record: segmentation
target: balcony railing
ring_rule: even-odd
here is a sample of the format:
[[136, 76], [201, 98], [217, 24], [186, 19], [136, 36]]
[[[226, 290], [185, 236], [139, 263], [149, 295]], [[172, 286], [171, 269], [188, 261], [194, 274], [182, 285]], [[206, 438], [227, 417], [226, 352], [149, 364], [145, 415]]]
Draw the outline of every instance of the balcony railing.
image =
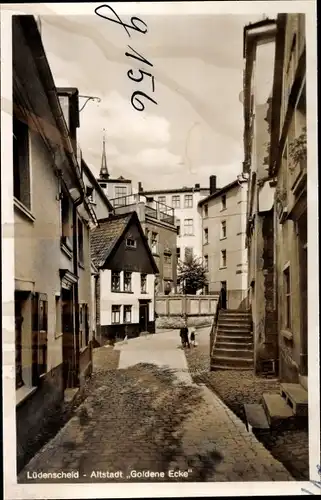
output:
[[138, 193], [111, 199], [110, 201], [114, 208], [131, 207], [131, 208], [139, 203], [143, 203], [145, 206], [145, 214], [149, 217], [156, 219], [171, 225], [175, 225], [174, 209], [162, 203], [157, 201], [150, 197]]

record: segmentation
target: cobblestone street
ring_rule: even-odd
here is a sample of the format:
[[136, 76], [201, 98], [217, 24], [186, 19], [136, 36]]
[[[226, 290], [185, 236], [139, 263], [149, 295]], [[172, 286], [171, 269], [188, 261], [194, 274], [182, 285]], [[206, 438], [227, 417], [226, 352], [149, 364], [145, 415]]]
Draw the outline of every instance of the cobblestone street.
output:
[[[243, 408], [244, 403], [259, 403], [261, 399], [263, 392], [277, 392], [279, 389], [279, 383], [277, 379], [262, 378], [254, 375], [252, 371], [209, 371], [208, 337], [206, 333], [203, 329], [198, 337], [199, 344], [197, 348], [185, 351], [190, 371], [195, 382], [201, 382], [217, 394], [234, 413], [243, 421], [245, 422]], [[307, 480], [309, 477], [309, 460], [308, 437], [308, 428], [292, 430], [285, 430], [257, 435], [258, 438], [277, 460], [281, 461], [291, 473], [296, 480]]]
[[[64, 428], [32, 459], [19, 476], [19, 482], [37, 482], [31, 477], [33, 472], [79, 471], [79, 478], [70, 479], [79, 482], [108, 481], [138, 481], [155, 479], [161, 481], [284, 481], [293, 479], [287, 471], [257, 440], [254, 435], [248, 433], [245, 426], [212, 391], [203, 385], [194, 384], [190, 377], [184, 352], [180, 349], [177, 331], [132, 340], [125, 344], [94, 350], [95, 371], [85, 390], [87, 397]], [[157, 477], [145, 477], [140, 474], [159, 473]], [[204, 339], [209, 329], [202, 329]], [[54, 482], [65, 481], [58, 479], [49, 479]]]

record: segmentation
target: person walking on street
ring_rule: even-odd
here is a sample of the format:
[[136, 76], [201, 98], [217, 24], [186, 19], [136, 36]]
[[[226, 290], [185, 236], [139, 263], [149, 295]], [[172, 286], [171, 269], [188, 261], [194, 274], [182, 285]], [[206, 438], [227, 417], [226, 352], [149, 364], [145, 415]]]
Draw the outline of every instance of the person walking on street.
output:
[[187, 345], [188, 348], [190, 348], [189, 335], [189, 331], [187, 325], [187, 320], [185, 317], [184, 324], [184, 330], [183, 328], [184, 334], [185, 346]]
[[187, 322], [185, 318], [184, 320], [182, 315], [183, 323], [184, 321], [183, 325], [180, 330], [180, 335], [183, 347], [186, 347], [190, 348], [190, 344], [189, 340]]
[[190, 335], [191, 344], [194, 346], [192, 347], [196, 347], [196, 341], [195, 336], [196, 332], [194, 327], [191, 332], [191, 337]]

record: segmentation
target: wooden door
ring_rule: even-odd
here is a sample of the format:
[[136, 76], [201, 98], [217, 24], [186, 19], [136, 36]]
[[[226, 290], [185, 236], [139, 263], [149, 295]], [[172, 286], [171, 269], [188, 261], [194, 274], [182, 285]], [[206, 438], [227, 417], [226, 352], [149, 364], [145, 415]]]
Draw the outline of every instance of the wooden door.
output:
[[61, 305], [63, 342], [63, 370], [64, 388], [72, 387], [73, 383], [74, 352], [74, 329], [73, 306], [73, 295], [72, 290], [62, 289], [61, 299]]
[[144, 303], [146, 304], [140, 304], [139, 307], [139, 323], [140, 331], [146, 331], [148, 330], [149, 316], [148, 304]]

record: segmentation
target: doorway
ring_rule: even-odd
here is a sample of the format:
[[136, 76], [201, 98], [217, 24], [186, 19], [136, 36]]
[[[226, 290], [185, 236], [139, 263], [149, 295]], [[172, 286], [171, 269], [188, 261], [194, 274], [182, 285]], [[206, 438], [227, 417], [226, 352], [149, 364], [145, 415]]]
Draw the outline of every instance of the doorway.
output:
[[225, 281], [221, 281], [221, 308], [223, 309], [227, 309], [227, 282]]
[[139, 306], [139, 328], [140, 332], [147, 331], [148, 331], [149, 315], [149, 306], [148, 302], [144, 301], [140, 301]]
[[23, 315], [23, 304], [26, 299], [25, 294], [17, 292], [15, 292], [15, 361], [16, 383], [16, 389], [18, 389], [24, 385], [23, 377], [22, 372], [22, 326], [24, 318]]
[[308, 306], [307, 295], [307, 214], [305, 211], [304, 214], [299, 218], [297, 223], [298, 229], [299, 273], [300, 295], [300, 313], [301, 318], [300, 346], [300, 375], [307, 378], [308, 372], [308, 340], [307, 317], [307, 310]]
[[75, 359], [74, 338], [73, 295], [73, 289], [66, 289], [62, 288], [61, 295], [61, 303], [62, 325], [63, 340], [62, 344], [63, 354], [63, 373], [64, 389], [73, 387], [74, 381], [74, 363]]

